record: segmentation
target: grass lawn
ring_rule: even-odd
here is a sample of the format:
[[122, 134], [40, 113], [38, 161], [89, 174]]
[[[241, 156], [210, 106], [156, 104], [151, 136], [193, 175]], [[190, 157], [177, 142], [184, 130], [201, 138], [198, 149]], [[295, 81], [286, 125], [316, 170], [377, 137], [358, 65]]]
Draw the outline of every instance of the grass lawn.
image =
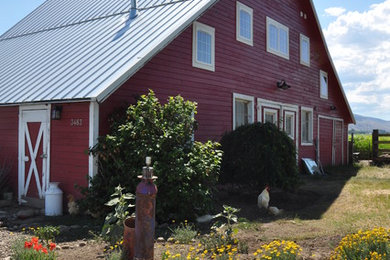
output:
[[[287, 193], [276, 190], [270, 192], [271, 200], [270, 205], [285, 209], [285, 214], [280, 217], [273, 217], [257, 208], [256, 201], [258, 191], [251, 192], [231, 193], [222, 198], [221, 202], [241, 209], [239, 216], [243, 220], [235, 226], [240, 230], [236, 236], [240, 241], [244, 241], [249, 247], [248, 254], [240, 255], [240, 259], [253, 259], [253, 253], [264, 244], [276, 239], [294, 241], [303, 248], [302, 256], [306, 259], [329, 259], [330, 255], [341, 239], [346, 234], [376, 227], [390, 228], [390, 167], [377, 167], [359, 164], [354, 167], [340, 167], [327, 169], [329, 175], [325, 177], [311, 176], [302, 176], [303, 183], [296, 193]], [[170, 251], [183, 252], [183, 245], [171, 245]], [[157, 246], [157, 259], [162, 259], [159, 257], [165, 248]]]
[[[275, 239], [286, 239], [295, 241], [303, 246], [307, 257], [315, 255], [319, 258], [326, 258], [344, 235], [363, 229], [369, 229], [380, 226], [390, 229], [390, 167], [377, 167], [359, 165], [355, 167], [340, 167], [327, 169], [330, 175], [324, 178], [306, 177], [302, 178], [305, 183], [299, 189], [317, 193], [317, 200], [310, 204], [306, 203], [302, 209], [287, 212], [287, 217], [273, 220], [261, 219], [245, 224], [237, 224], [243, 228], [239, 235], [244, 236], [253, 247], [256, 243], [250, 242], [251, 235], [256, 235], [263, 243]], [[300, 203], [298, 198], [295, 203]], [[272, 203], [272, 192], [271, 194], [271, 205]], [[263, 220], [268, 222], [263, 224]]]

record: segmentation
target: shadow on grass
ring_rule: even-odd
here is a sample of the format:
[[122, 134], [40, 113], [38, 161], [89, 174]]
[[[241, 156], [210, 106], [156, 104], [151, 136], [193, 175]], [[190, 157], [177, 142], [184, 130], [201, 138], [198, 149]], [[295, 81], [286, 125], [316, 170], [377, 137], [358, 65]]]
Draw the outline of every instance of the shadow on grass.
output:
[[312, 175], [301, 175], [301, 179], [302, 183], [298, 189], [294, 192], [288, 192], [277, 189], [272, 189], [270, 193], [270, 206], [275, 206], [286, 211], [281, 217], [270, 216], [266, 210], [257, 208], [257, 198], [263, 188], [251, 187], [239, 187], [218, 194], [218, 201], [220, 205], [225, 204], [241, 209], [239, 216], [252, 221], [271, 222], [279, 218], [290, 218], [292, 219], [297, 217], [301, 219], [319, 219], [323, 215], [339, 196], [346, 183], [353, 177], [356, 176], [361, 167], [360, 165], [351, 166], [329, 167], [325, 169], [326, 176]]

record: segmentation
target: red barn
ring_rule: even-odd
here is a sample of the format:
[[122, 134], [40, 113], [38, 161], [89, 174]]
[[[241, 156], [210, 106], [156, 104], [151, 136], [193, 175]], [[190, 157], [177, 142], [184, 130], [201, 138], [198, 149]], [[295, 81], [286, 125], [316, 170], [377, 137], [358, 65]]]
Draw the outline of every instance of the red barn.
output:
[[198, 102], [198, 128], [194, 138], [203, 141], [209, 139], [218, 141], [223, 133], [241, 125], [257, 121], [275, 123], [295, 141], [300, 158], [319, 158], [324, 165], [346, 164], [347, 160], [347, 126], [355, 121], [329, 53], [311, 0], [203, 0], [183, 1], [139, 0], [133, 7], [129, 0], [97, 0], [91, 5], [89, 1], [74, 0], [70, 1], [48, 0], [0, 37], [0, 159], [12, 164], [12, 186], [19, 199], [24, 197], [43, 198], [49, 182], [61, 182], [60, 187], [67, 193], [77, 194], [73, 184], [87, 185], [86, 174], [93, 176], [96, 171], [96, 161], [85, 152], [95, 144], [98, 136], [107, 132], [108, 126], [107, 118], [117, 107], [134, 102], [134, 97], [153, 89], [161, 100], [180, 94], [183, 98]]

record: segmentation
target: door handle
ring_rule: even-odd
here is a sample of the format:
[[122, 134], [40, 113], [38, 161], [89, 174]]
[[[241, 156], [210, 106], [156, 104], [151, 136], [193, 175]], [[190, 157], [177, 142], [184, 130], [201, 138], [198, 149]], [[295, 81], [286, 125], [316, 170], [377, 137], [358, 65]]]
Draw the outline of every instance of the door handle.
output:
[[47, 158], [47, 154], [43, 153], [45, 154], [40, 155], [40, 158], [45, 159], [43, 158]]
[[23, 160], [26, 162], [30, 161], [29, 160], [29, 157], [28, 156], [24, 156]]

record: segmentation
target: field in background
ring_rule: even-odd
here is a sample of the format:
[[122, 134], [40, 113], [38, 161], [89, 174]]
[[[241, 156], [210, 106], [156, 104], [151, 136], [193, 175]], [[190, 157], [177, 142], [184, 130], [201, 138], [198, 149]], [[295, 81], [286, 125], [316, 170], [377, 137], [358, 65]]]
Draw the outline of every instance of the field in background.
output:
[[[361, 160], [368, 160], [372, 159], [372, 135], [370, 134], [354, 134], [354, 152], [358, 152], [359, 154], [358, 159]], [[378, 149], [390, 149], [390, 144], [380, 144]], [[390, 141], [390, 137], [380, 137], [380, 141]], [[349, 135], [349, 141], [351, 141], [351, 135]]]

